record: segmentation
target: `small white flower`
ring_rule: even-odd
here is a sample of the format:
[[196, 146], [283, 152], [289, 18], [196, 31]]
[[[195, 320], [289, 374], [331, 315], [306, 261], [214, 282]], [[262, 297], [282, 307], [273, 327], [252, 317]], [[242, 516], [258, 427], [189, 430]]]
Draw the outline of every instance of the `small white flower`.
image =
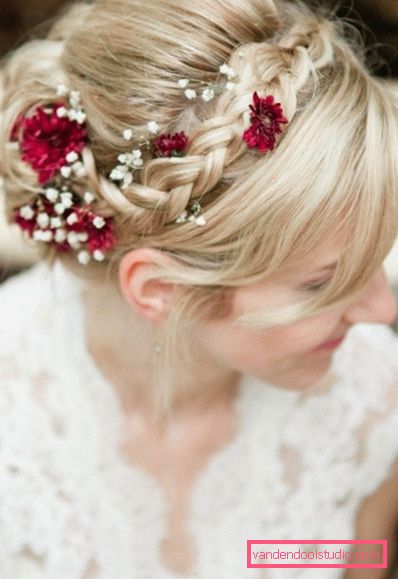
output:
[[45, 191], [45, 195], [48, 200], [53, 203], [57, 200], [59, 193], [59, 192], [57, 189], [53, 188], [47, 188]]
[[90, 203], [94, 201], [95, 199], [95, 197], [93, 193], [89, 191], [86, 191], [83, 196], [84, 200], [86, 203]]
[[56, 94], [59, 96], [66, 96], [68, 93], [69, 92], [67, 87], [63, 84], [59, 84], [58, 86], [57, 84]]
[[143, 160], [139, 158], [135, 158], [132, 163], [133, 167], [138, 168], [142, 167], [143, 165]]
[[188, 214], [187, 210], [184, 210], [182, 214], [176, 218], [175, 222], [177, 223], [181, 223], [185, 222]]
[[202, 226], [206, 224], [206, 220], [203, 215], [201, 215], [195, 218], [195, 223], [200, 226]]
[[132, 156], [137, 159], [142, 157], [142, 151], [140, 149], [136, 149], [132, 151]]
[[71, 247], [75, 249], [79, 249], [80, 248], [80, 244], [77, 232], [73, 231], [67, 233], [67, 241]]
[[66, 220], [69, 225], [73, 225], [74, 224], [78, 221], [78, 217], [76, 213], [74, 212], [68, 216]]
[[128, 170], [127, 166], [121, 165], [117, 165], [112, 171], [110, 175], [110, 179], [115, 181], [122, 180], [125, 176]]
[[236, 85], [237, 84], [231, 81], [228, 81], [225, 86], [226, 89], [229, 90], [233, 90], [235, 87]]
[[127, 162], [128, 156], [127, 154], [120, 154], [118, 157], [118, 161], [123, 164], [125, 164]]
[[69, 163], [73, 163], [78, 160], [78, 154], [74, 151], [70, 151], [66, 156], [66, 161]]
[[71, 167], [63, 166], [60, 170], [62, 176], [66, 178], [68, 178], [71, 174], [72, 170]]
[[37, 230], [33, 232], [33, 239], [37, 241], [49, 242], [52, 241], [53, 236], [51, 231], [47, 231]]
[[39, 227], [43, 229], [47, 228], [50, 222], [50, 218], [48, 214], [44, 213], [39, 213], [37, 216], [36, 220]]
[[69, 112], [68, 111], [65, 107], [61, 107], [57, 109], [56, 114], [58, 118], [63, 118], [69, 116]]
[[211, 88], [206, 88], [202, 93], [202, 99], [206, 102], [207, 102], [213, 99], [215, 94], [213, 89]]
[[54, 229], [59, 228], [61, 227], [62, 223], [60, 218], [58, 217], [52, 217], [50, 221], [50, 227]]
[[79, 232], [77, 235], [78, 241], [82, 242], [86, 242], [87, 241], [89, 236], [87, 232]]
[[133, 181], [134, 180], [133, 177], [132, 173], [127, 173], [123, 179], [122, 188], [125, 188], [129, 186]]
[[62, 215], [64, 212], [66, 208], [65, 207], [63, 204], [64, 203], [56, 203], [54, 207], [55, 211], [58, 215]]
[[89, 252], [84, 250], [83, 250], [78, 253], [77, 258], [77, 259], [81, 265], [87, 265], [89, 262], [91, 258]]
[[185, 96], [190, 100], [196, 98], [197, 94], [195, 90], [191, 89], [186, 89], [184, 92]]
[[53, 234], [51, 231], [47, 230], [46, 231], [42, 231], [42, 241], [47, 242], [49, 242], [53, 240]]
[[105, 224], [105, 220], [100, 216], [96, 216], [93, 220], [93, 224], [97, 229], [101, 229]]
[[103, 261], [105, 258], [105, 256], [102, 251], [98, 249], [93, 252], [93, 256], [96, 261]]
[[155, 121], [151, 121], [147, 123], [148, 131], [154, 134], [158, 133], [159, 131], [159, 126]]
[[35, 213], [32, 208], [28, 205], [21, 207], [19, 211], [19, 215], [23, 218], [29, 220], [33, 218], [35, 214]]
[[70, 208], [73, 204], [73, 202], [72, 193], [68, 192], [63, 192], [65, 193], [61, 193], [60, 198], [61, 196], [61, 202], [64, 206], [66, 208]]
[[185, 88], [187, 87], [189, 83], [189, 79], [185, 79], [180, 79], [178, 82], [179, 87], [181, 88]]
[[132, 129], [125, 129], [123, 132], [123, 136], [126, 141], [130, 141], [132, 139], [133, 133]]
[[78, 111], [77, 111], [75, 115], [75, 119], [78, 124], [82, 124], [84, 123], [86, 119], [86, 115], [84, 111], [80, 110]]
[[226, 64], [222, 64], [224, 65], [220, 65], [219, 70], [220, 73], [227, 76], [230, 79], [234, 77], [235, 77], [236, 74], [233, 68]]
[[[58, 229], [55, 231], [55, 235], [54, 238], [57, 243], [63, 243], [66, 239], [66, 235], [67, 237], [66, 231], [63, 229]], [[56, 219], [55, 217], [54, 219]]]
[[80, 95], [79, 91], [71, 91], [69, 100], [70, 104], [73, 108], [77, 108], [80, 104]]
[[77, 161], [72, 165], [72, 169], [75, 174], [80, 177], [83, 177], [87, 175], [87, 173], [86, 169], [84, 165], [81, 161]]

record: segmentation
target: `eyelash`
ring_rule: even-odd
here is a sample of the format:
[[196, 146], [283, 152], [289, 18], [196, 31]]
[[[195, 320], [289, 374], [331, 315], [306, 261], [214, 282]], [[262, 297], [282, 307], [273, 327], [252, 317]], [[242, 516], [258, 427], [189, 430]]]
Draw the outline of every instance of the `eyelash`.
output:
[[314, 292], [322, 290], [328, 284], [330, 280], [329, 279], [322, 282], [307, 284], [303, 286], [303, 289], [307, 291], [312, 291]]

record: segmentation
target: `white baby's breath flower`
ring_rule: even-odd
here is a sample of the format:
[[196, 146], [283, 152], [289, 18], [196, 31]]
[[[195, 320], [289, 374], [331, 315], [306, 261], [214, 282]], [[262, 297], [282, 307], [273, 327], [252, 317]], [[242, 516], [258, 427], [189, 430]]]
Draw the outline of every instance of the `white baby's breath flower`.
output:
[[59, 195], [59, 191], [57, 189], [53, 188], [47, 188], [45, 191], [45, 195], [48, 200], [53, 203], [54, 202], [56, 201]]
[[130, 141], [132, 139], [133, 133], [132, 129], [125, 129], [123, 132], [123, 136], [125, 140]]
[[50, 222], [50, 218], [48, 214], [46, 213], [39, 213], [37, 216], [36, 220], [39, 227], [43, 229], [47, 228]]
[[50, 221], [50, 227], [54, 229], [59, 228], [61, 227], [62, 223], [60, 218], [58, 217], [52, 217]]
[[65, 211], [66, 208], [65, 207], [63, 204], [64, 203], [56, 203], [54, 207], [55, 211], [58, 215], [62, 215]]
[[220, 73], [227, 76], [230, 79], [234, 77], [235, 77], [236, 74], [233, 68], [226, 64], [222, 64], [224, 65], [220, 65], [219, 70]]
[[60, 170], [62, 176], [66, 178], [68, 178], [71, 174], [72, 170], [71, 167], [63, 166]]
[[202, 99], [206, 102], [207, 102], [213, 99], [215, 94], [214, 89], [210, 88], [206, 88], [202, 93]]
[[63, 229], [57, 229], [55, 232], [54, 238], [57, 243], [63, 243], [66, 239], [66, 235], [67, 237], [66, 231]]
[[75, 118], [75, 119], [78, 124], [82, 124], [85, 122], [86, 118], [86, 114], [84, 111], [80, 110], [78, 111], [76, 111]]
[[93, 193], [89, 191], [86, 191], [83, 196], [84, 200], [86, 203], [90, 203], [94, 201], [95, 199], [95, 197]]
[[235, 82], [229, 81], [228, 81], [225, 86], [226, 89], [229, 90], [233, 90], [235, 88], [236, 84]]
[[31, 220], [34, 217], [35, 213], [33, 209], [28, 205], [21, 207], [19, 211], [19, 215], [23, 218], [27, 220]]
[[200, 226], [204, 226], [206, 224], [206, 220], [203, 215], [201, 215], [195, 218], [195, 223]]
[[118, 161], [123, 164], [125, 164], [127, 162], [128, 156], [127, 154], [123, 153], [118, 156]]
[[87, 241], [89, 236], [87, 232], [79, 232], [77, 235], [78, 241], [82, 242], [86, 242]]
[[129, 186], [133, 181], [133, 177], [132, 173], [127, 173], [123, 179], [122, 188], [125, 188]]
[[195, 90], [193, 89], [186, 89], [184, 92], [185, 96], [190, 100], [196, 98], [197, 94]]
[[68, 110], [64, 107], [59, 107], [56, 112], [57, 117], [59, 118], [63, 118], [69, 116], [69, 114]]
[[72, 193], [68, 192], [64, 192], [60, 194], [61, 202], [64, 206], [66, 208], [70, 208], [73, 204], [73, 198]]
[[76, 176], [77, 175], [79, 177], [83, 177], [87, 175], [87, 171], [85, 166], [84, 165], [81, 161], [77, 161], [72, 165], [72, 169]]
[[180, 79], [178, 82], [179, 87], [181, 88], [185, 88], [187, 87], [189, 83], [189, 79], [185, 79]]
[[69, 100], [70, 104], [73, 108], [77, 108], [80, 104], [80, 95], [79, 91], [71, 91]]
[[97, 249], [93, 252], [93, 256], [96, 261], [102, 261], [104, 260], [105, 256], [102, 251]]
[[78, 221], [78, 217], [76, 213], [74, 212], [73, 211], [66, 219], [66, 220], [69, 225], [73, 225], [74, 224]]
[[93, 220], [93, 224], [97, 229], [101, 229], [105, 224], [105, 220], [100, 216], [96, 216]]
[[77, 255], [77, 259], [79, 263], [83, 265], [87, 265], [89, 262], [91, 258], [91, 257], [88, 251], [84, 250], [81, 250]]
[[78, 154], [74, 151], [70, 151], [66, 156], [66, 161], [69, 163], [74, 163], [78, 158]]
[[126, 166], [122, 165], [119, 165], [114, 168], [110, 174], [110, 179], [116, 181], [122, 180], [125, 176], [127, 171], [128, 170]]
[[68, 93], [68, 88], [63, 84], [59, 84], [58, 86], [57, 84], [56, 94], [59, 96], [66, 96]]
[[154, 134], [158, 133], [159, 131], [159, 125], [155, 122], [157, 121], [149, 121], [147, 125], [148, 131]]
[[77, 232], [73, 231], [67, 233], [67, 241], [70, 246], [74, 249], [79, 249], [81, 245], [80, 244]]

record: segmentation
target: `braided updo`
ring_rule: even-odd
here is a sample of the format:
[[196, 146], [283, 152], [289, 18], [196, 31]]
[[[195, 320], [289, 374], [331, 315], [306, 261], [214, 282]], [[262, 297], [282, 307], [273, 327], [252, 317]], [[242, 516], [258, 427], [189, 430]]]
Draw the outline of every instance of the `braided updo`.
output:
[[[41, 104], [56, 102], [56, 86], [62, 82], [80, 93], [87, 117], [90, 145], [82, 154], [87, 173], [81, 185], [96, 194], [102, 214], [114, 218], [118, 242], [106, 271], [114, 276], [122, 254], [141, 246], [157, 248], [175, 258], [168, 268], [160, 268], [156, 277], [185, 286], [185, 298], [173, 310], [166, 335], [175, 336], [169, 325], [213, 311], [217, 299], [241, 284], [253, 283], [310, 253], [333, 224], [350, 226], [353, 235], [328, 289], [312, 303], [295, 305], [280, 312], [254, 312], [238, 321], [255, 327], [295, 320], [345, 299], [373, 277], [394, 242], [398, 228], [397, 163], [394, 157], [398, 149], [397, 102], [382, 81], [372, 77], [366, 69], [362, 50], [353, 30], [331, 15], [315, 13], [301, 2], [269, 0], [201, 0], [193, 3], [176, 0], [98, 0], [92, 5], [74, 4], [51, 30], [46, 40], [32, 41], [11, 54], [3, 68], [3, 125], [1, 137], [1, 171], [5, 178], [8, 214], [38, 191], [35, 175], [6, 144], [17, 116]], [[128, 126], [137, 134], [144, 132], [148, 121], [156, 121], [163, 132], [186, 131], [190, 143], [183, 157], [148, 159], [135, 181], [121, 191], [107, 177], [118, 155], [131, 149], [121, 135]], [[249, 106], [254, 91], [275, 96], [289, 122], [275, 150], [263, 156], [248, 148], [242, 137], [249, 119]], [[221, 64], [226, 62], [237, 72], [236, 86], [208, 102], [187, 100], [177, 81], [188, 77], [192, 89], [215, 79]], [[193, 199], [200, 199], [208, 223], [203, 228], [190, 223], [177, 224], [173, 221]], [[97, 276], [105, 276], [105, 264], [92, 264]], [[69, 256], [57, 256], [73, 267]], [[81, 275], [89, 275], [90, 267], [81, 269]], [[168, 351], [175, 356], [175, 343]]]

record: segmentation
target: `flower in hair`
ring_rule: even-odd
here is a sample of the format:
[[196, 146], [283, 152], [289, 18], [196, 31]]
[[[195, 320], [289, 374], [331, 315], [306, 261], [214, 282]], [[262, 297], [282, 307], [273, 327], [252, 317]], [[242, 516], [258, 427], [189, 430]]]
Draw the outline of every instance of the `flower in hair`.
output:
[[99, 216], [94, 211], [92, 205], [95, 198], [91, 192], [86, 192], [82, 199], [71, 191], [67, 191], [65, 186], [60, 190], [53, 187], [48, 187], [34, 198], [31, 203], [14, 210], [14, 220], [33, 240], [54, 244], [57, 250], [64, 253], [73, 250], [78, 250], [77, 259], [82, 264], [87, 264], [92, 258], [97, 261], [105, 260], [105, 254], [115, 246], [116, 238], [112, 219]]
[[32, 116], [17, 120], [16, 126], [13, 132], [13, 137], [19, 134], [19, 140], [22, 153], [22, 160], [30, 164], [37, 173], [39, 184], [48, 183], [64, 166], [78, 161], [78, 155], [84, 147], [87, 139], [87, 133], [83, 123], [78, 121], [83, 117], [71, 119], [67, 116], [63, 116], [66, 109], [62, 103], [56, 103], [47, 108], [38, 107]]
[[276, 135], [282, 132], [281, 125], [289, 122], [283, 115], [283, 111], [280, 103], [275, 103], [272, 94], [263, 98], [259, 97], [258, 92], [253, 92], [253, 103], [249, 105], [250, 111], [250, 126], [243, 134], [243, 138], [247, 143], [250, 148], [256, 147], [259, 152], [263, 153], [274, 149], [276, 141]]
[[155, 152], [157, 156], [166, 157], [177, 157], [182, 156], [182, 153], [186, 147], [188, 142], [188, 139], [184, 131], [183, 131], [172, 134], [160, 134], [155, 140]]

